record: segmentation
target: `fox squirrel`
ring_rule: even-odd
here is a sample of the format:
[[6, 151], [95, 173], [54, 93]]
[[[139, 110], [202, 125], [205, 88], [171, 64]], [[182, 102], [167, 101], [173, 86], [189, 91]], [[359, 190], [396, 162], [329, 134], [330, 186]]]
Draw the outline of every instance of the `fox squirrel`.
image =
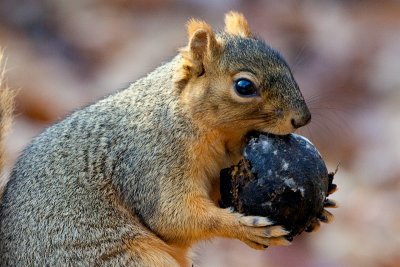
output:
[[[219, 177], [220, 170], [240, 161], [246, 133], [256, 130], [278, 134], [287, 134], [308, 123], [311, 115], [288, 66], [280, 54], [252, 34], [243, 15], [235, 12], [226, 14], [224, 31], [216, 33], [204, 21], [190, 20], [187, 26], [189, 42], [172, 60], [130, 85], [127, 89], [114, 94], [92, 105], [77, 111], [62, 121], [48, 128], [27, 146], [13, 168], [0, 205], [0, 266], [191, 266], [186, 253], [195, 242], [219, 236], [238, 239], [255, 249], [263, 249], [267, 246], [286, 245], [290, 243], [285, 237], [289, 232], [264, 217], [246, 216], [218, 207]], [[2, 115], [2, 132], [7, 114]]]

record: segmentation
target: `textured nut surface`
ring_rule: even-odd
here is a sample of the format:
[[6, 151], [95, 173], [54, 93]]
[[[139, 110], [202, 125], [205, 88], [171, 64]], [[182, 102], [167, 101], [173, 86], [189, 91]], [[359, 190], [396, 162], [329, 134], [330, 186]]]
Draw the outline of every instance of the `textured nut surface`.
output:
[[317, 218], [322, 214], [329, 187], [328, 171], [322, 158], [318, 151], [310, 141], [300, 135], [292, 134], [285, 136], [280, 136], [260, 134], [255, 134], [250, 137], [244, 152], [244, 159], [236, 165], [221, 171], [221, 206], [225, 207], [232, 206], [239, 212], [248, 215], [268, 217], [277, 224], [282, 225], [291, 232], [290, 236], [295, 236], [303, 231]]

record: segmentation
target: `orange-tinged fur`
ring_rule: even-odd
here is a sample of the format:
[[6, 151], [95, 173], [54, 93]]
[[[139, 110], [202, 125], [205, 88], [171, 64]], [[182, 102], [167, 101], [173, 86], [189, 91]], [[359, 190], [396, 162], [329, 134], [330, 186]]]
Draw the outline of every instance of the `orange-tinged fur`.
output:
[[[280, 55], [261, 40], [253, 38], [243, 15], [231, 11], [225, 18], [225, 32], [215, 33], [207, 23], [193, 19], [187, 24], [188, 42], [176, 57], [122, 91], [74, 113], [63, 121], [49, 128], [31, 143], [17, 162], [4, 195], [4, 205], [0, 205], [0, 265], [31, 264], [42, 266], [60, 263], [60, 254], [69, 265], [85, 263], [112, 264], [116, 266], [190, 266], [187, 253], [191, 246], [198, 241], [217, 237], [236, 238], [256, 249], [263, 249], [267, 246], [289, 244], [285, 237], [288, 233], [280, 226], [273, 225], [268, 218], [244, 215], [218, 206], [220, 170], [239, 162], [247, 133], [254, 130], [285, 134], [295, 131], [293, 120], [306, 124], [309, 113], [301, 94], [286, 63]], [[243, 80], [254, 82], [255, 93], [247, 95], [236, 88], [238, 81]], [[71, 253], [71, 247], [79, 249]]]
[[247, 21], [243, 15], [237, 12], [231, 11], [225, 17], [225, 30], [226, 32], [231, 34], [236, 35], [243, 37], [249, 37], [252, 35]]

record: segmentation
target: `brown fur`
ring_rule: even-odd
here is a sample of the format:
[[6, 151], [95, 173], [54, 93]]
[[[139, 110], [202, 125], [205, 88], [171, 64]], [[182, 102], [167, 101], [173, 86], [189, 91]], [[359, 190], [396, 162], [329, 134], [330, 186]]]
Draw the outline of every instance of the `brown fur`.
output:
[[[244, 17], [236, 13], [229, 13], [226, 18], [226, 32], [215, 33], [207, 23], [195, 19], [188, 23], [188, 43], [172, 61], [165, 64], [124, 90], [76, 112], [61, 122], [50, 127], [30, 144], [16, 163], [5, 192], [3, 205], [0, 205], [0, 265], [69, 265], [148, 266], [190, 266], [186, 253], [194, 243], [217, 236], [238, 239], [255, 249], [263, 249], [267, 246], [290, 244], [285, 238], [286, 232], [281, 226], [273, 226], [268, 218], [243, 215], [218, 206], [219, 170], [237, 163], [240, 158], [246, 135], [249, 131], [256, 130], [280, 134], [294, 132], [293, 120], [306, 124], [309, 112], [288, 66], [280, 55], [261, 40], [252, 38]], [[251, 80], [257, 88], [257, 95], [252, 97], [241, 96], [235, 89], [236, 80], [244, 78]]]
[[225, 31], [230, 34], [235, 35], [241, 36], [242, 37], [251, 37], [252, 35], [247, 21], [243, 15], [237, 12], [231, 11], [225, 17]]

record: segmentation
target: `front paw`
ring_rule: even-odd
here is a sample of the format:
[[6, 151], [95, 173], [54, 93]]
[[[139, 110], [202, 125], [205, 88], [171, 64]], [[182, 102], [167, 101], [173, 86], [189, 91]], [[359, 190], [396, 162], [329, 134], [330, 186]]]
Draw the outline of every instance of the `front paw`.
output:
[[[324, 209], [318, 218], [314, 219], [311, 223], [305, 230], [307, 232], [315, 232], [319, 230], [321, 222], [325, 223], [329, 223], [333, 221], [334, 219], [334, 218], [333, 214], [328, 211]], [[337, 207], [336, 205], [335, 208]]]
[[238, 238], [252, 248], [261, 250], [266, 248], [269, 246], [285, 246], [290, 245], [290, 240], [289, 242], [286, 236], [290, 233], [281, 226], [273, 225], [272, 221], [265, 217], [255, 216], [247, 216], [239, 215], [239, 222], [240, 226], [238, 230], [239, 230], [239, 234]]
[[[326, 198], [324, 202], [324, 208], [322, 212], [319, 216], [319, 217], [313, 220], [310, 225], [306, 228], [305, 232], [313, 232], [319, 230], [321, 222], [325, 223], [329, 223], [333, 221], [334, 217], [333, 214], [326, 210], [325, 208], [337, 208], [338, 206], [337, 202], [333, 200]], [[338, 164], [334, 172], [329, 173], [328, 176], [328, 189], [327, 196], [329, 196], [337, 191], [337, 185], [333, 183], [333, 181], [334, 177], [338, 170], [339, 164]]]

